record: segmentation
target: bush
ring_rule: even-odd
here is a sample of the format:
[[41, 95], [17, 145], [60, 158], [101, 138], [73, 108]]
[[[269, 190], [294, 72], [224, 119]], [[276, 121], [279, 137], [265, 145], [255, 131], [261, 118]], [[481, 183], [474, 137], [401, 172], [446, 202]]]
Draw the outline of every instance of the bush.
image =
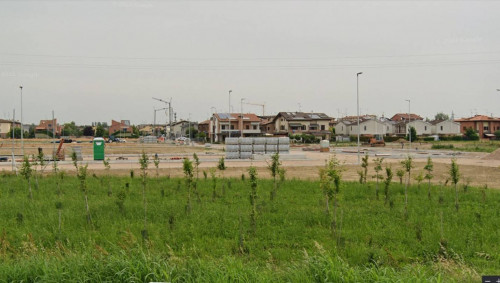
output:
[[475, 130], [471, 128], [467, 128], [466, 131], [465, 136], [467, 140], [479, 140], [479, 134]]
[[431, 148], [434, 149], [453, 149], [454, 147], [454, 145], [452, 144], [433, 144]]
[[304, 143], [308, 144], [315, 143], [319, 143], [320, 139], [314, 136], [315, 135], [306, 134], [302, 133], [304, 134], [289, 135], [289, 138]]
[[385, 136], [384, 139], [385, 142], [394, 142], [400, 139], [402, 137], [396, 136]]
[[425, 137], [424, 136], [423, 141], [429, 142], [430, 141], [434, 141], [434, 137]]
[[465, 139], [461, 136], [443, 136], [439, 138], [441, 141], [462, 141]]

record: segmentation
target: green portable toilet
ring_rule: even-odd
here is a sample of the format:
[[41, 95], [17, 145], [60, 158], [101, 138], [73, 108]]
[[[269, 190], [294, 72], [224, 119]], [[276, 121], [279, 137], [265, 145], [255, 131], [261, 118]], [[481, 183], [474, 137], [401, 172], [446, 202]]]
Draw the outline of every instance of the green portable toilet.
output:
[[104, 160], [105, 156], [105, 141], [102, 137], [98, 137], [93, 139], [93, 146], [94, 160]]

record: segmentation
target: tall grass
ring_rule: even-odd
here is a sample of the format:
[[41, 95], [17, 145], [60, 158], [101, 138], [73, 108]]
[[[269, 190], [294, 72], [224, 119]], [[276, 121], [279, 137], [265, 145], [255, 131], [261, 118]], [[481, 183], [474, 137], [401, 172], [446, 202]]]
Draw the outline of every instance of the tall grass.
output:
[[[23, 222], [16, 221], [16, 212], [21, 211], [26, 200], [25, 180], [14, 176], [0, 176], [0, 281], [122, 281], [133, 282], [156, 281], [189, 282], [209, 281], [282, 282], [330, 281], [335, 282], [393, 282], [457, 282], [480, 281], [480, 274], [496, 274], [500, 268], [500, 255], [498, 221], [500, 214], [498, 207], [499, 191], [471, 188], [459, 191], [461, 210], [456, 211], [454, 206], [455, 192], [453, 187], [432, 186], [433, 190], [441, 190], [443, 202], [429, 201], [426, 192], [418, 190], [416, 185], [408, 185], [408, 217], [404, 222], [405, 187], [396, 182], [390, 184], [391, 208], [374, 199], [373, 193], [364, 186], [353, 182], [343, 182], [338, 194], [342, 232], [336, 241], [331, 241], [331, 218], [325, 218], [324, 195], [317, 181], [285, 180], [281, 186], [282, 194], [272, 203], [266, 198], [256, 198], [255, 209], [258, 219], [254, 236], [244, 239], [244, 254], [238, 241], [242, 227], [251, 227], [249, 217], [240, 216], [249, 212], [249, 182], [231, 178], [233, 185], [224, 199], [216, 199], [193, 207], [190, 214], [183, 213], [188, 190], [176, 190], [179, 179], [158, 178], [158, 182], [148, 183], [148, 243], [141, 241], [144, 214], [141, 178], [109, 177], [126, 209], [121, 211], [114, 198], [107, 197], [107, 189], [97, 178], [88, 178], [87, 183], [89, 196], [92, 200], [93, 229], [89, 229], [82, 216], [78, 177], [66, 176], [61, 186], [60, 201], [65, 204], [62, 216], [63, 229], [59, 231], [59, 212], [54, 207], [57, 176], [40, 178], [40, 187], [26, 211]], [[212, 180], [199, 179], [200, 197], [204, 200], [212, 200]], [[257, 195], [267, 194], [274, 181], [258, 179], [255, 190]], [[165, 189], [165, 197], [161, 197], [161, 189]]]

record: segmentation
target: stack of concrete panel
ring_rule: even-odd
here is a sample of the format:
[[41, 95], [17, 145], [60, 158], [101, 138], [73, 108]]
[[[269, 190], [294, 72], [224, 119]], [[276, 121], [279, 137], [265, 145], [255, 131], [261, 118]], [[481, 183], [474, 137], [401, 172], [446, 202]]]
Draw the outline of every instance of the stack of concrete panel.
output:
[[288, 154], [290, 149], [290, 139], [287, 137], [282, 137], [278, 138], [278, 152], [281, 154]]
[[279, 139], [277, 138], [267, 138], [266, 143], [266, 153], [271, 154], [273, 154], [277, 152], [278, 150], [278, 145]]
[[240, 153], [240, 159], [249, 159], [252, 157], [253, 151], [253, 138], [241, 138], [239, 139]]
[[253, 150], [254, 154], [263, 154], [265, 153], [266, 143], [266, 138], [265, 138], [258, 137], [253, 139]]
[[226, 158], [229, 159], [239, 159], [240, 157], [240, 153], [239, 142], [238, 138], [226, 138], [226, 148], [225, 146], [226, 154]]

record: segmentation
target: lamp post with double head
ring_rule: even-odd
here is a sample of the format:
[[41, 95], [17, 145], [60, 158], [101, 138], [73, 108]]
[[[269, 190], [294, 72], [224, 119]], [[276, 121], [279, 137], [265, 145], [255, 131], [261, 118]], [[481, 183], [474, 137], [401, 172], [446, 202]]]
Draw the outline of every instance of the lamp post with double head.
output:
[[360, 164], [360, 124], [359, 101], [359, 77], [362, 73], [363, 72], [359, 72], [355, 75], [357, 76], [356, 81], [357, 79], [357, 130], [357, 152], [358, 164]]

